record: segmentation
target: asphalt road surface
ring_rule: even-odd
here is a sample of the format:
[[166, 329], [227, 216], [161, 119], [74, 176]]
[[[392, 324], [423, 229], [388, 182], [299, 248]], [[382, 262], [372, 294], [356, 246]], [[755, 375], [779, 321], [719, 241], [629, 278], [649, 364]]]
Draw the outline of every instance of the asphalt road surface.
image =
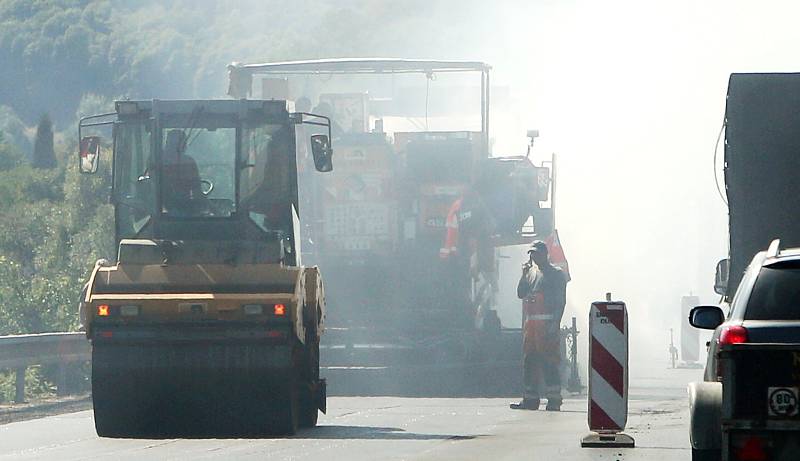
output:
[[290, 438], [250, 439], [177, 439], [155, 440], [103, 439], [95, 435], [91, 410], [8, 424], [0, 426], [0, 461], [40, 459], [74, 460], [103, 459], [128, 460], [157, 459], [194, 460], [199, 459], [342, 460], [532, 460], [686, 460], [690, 459], [686, 383], [700, 378], [701, 370], [653, 369], [644, 376], [631, 378], [629, 419], [626, 432], [636, 439], [636, 449], [580, 449], [580, 438], [587, 433], [586, 397], [567, 398], [561, 412], [517, 411], [508, 409], [509, 399], [475, 398], [328, 397], [328, 415], [321, 415], [318, 428], [302, 431]]

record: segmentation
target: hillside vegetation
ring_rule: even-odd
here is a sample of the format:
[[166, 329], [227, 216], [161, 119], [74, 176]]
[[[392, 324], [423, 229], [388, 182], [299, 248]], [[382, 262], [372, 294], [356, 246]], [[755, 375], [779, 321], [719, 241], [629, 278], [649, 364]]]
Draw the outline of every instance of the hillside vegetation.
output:
[[[237, 60], [250, 62], [356, 56], [436, 57], [463, 58], [459, 53], [469, 49], [470, 35], [464, 33], [465, 21], [481, 3], [476, 0], [381, 2], [363, 0], [178, 0], [0, 0], [0, 217], [0, 335], [74, 330], [78, 324], [77, 301], [81, 287], [97, 258], [114, 256], [112, 209], [108, 202], [110, 184], [107, 160], [99, 175], [79, 175], [74, 159], [77, 147], [76, 126], [79, 116], [109, 111], [115, 98], [212, 98], [225, 96], [227, 64]], [[0, 403], [12, 393], [13, 375], [0, 373]], [[33, 370], [34, 392], [48, 390], [48, 374]]]

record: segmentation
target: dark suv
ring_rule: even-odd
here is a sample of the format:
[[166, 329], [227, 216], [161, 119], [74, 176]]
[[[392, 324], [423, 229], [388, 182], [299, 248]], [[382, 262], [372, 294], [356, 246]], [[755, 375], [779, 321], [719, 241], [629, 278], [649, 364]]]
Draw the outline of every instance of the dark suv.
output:
[[780, 240], [774, 240], [767, 251], [757, 253], [746, 270], [731, 303], [727, 318], [719, 306], [698, 306], [691, 310], [689, 321], [693, 327], [715, 331], [708, 346], [708, 356], [704, 376], [704, 383], [691, 383], [689, 387], [691, 426], [692, 460], [719, 459], [721, 438], [720, 409], [722, 400], [721, 371], [719, 366], [718, 357], [721, 346], [743, 343], [800, 343], [800, 248], [780, 250]]

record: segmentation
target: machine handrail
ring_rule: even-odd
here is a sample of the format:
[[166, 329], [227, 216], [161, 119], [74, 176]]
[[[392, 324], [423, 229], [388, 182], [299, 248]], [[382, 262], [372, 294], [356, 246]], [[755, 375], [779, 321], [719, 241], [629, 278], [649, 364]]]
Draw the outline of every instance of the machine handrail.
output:
[[365, 74], [383, 75], [402, 74], [424, 74], [430, 79], [437, 73], [454, 73], [477, 72], [481, 74], [481, 131], [483, 135], [483, 151], [489, 156], [489, 134], [490, 72], [492, 68], [489, 64], [478, 61], [438, 60], [388, 58], [334, 58], [328, 59], [259, 63], [249, 64], [234, 62], [227, 66], [229, 77], [228, 95], [238, 99], [247, 97], [251, 91], [253, 75], [342, 75]]
[[387, 58], [345, 58], [341, 59], [327, 59], [248, 64], [232, 63], [228, 68], [244, 69], [249, 72], [263, 74], [330, 74], [341, 73], [345, 74], [362, 73], [420, 73], [443, 72], [467, 72], [471, 71], [488, 72], [492, 67], [488, 64], [477, 61], [431, 60]]

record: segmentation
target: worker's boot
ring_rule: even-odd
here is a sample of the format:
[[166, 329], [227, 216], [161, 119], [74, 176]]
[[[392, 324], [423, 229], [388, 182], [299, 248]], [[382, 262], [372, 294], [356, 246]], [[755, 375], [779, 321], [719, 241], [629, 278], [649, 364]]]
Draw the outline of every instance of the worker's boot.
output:
[[562, 403], [562, 402], [561, 398], [548, 398], [548, 400], [546, 406], [546, 411], [560, 411]]
[[518, 403], [512, 403], [509, 405], [511, 409], [524, 410], [538, 410], [540, 403], [539, 399], [524, 398]]

